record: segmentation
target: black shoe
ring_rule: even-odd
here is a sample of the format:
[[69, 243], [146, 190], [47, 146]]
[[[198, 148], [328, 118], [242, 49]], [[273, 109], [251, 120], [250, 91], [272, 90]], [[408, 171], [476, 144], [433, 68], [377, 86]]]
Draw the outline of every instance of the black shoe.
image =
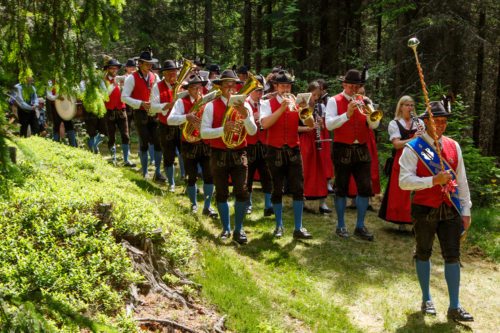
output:
[[155, 174], [153, 178], [153, 182], [154, 181], [161, 183], [164, 183], [168, 180], [161, 174]]
[[284, 231], [283, 227], [276, 227], [273, 233], [274, 237], [279, 238], [281, 238], [283, 235]]
[[191, 208], [191, 212], [195, 214], [196, 214], [198, 210], [198, 206], [196, 205], [192, 205]]
[[265, 208], [264, 211], [264, 215], [265, 217], [274, 215], [274, 211], [273, 207], [269, 207], [271, 208]]
[[218, 214], [210, 207], [208, 208], [204, 208], [202, 212], [202, 214], [211, 218], [216, 219], [218, 218]]
[[447, 318], [451, 320], [458, 321], [470, 322], [474, 321], [473, 316], [468, 313], [464, 308], [460, 307], [456, 309], [448, 309], [447, 316]]
[[248, 240], [247, 241], [247, 237], [244, 231], [242, 230], [238, 232], [235, 231], [233, 234], [233, 240], [240, 244], [246, 244]]
[[301, 230], [294, 230], [293, 234], [293, 238], [296, 239], [311, 239], [312, 237], [312, 235], [304, 228], [299, 229]]
[[366, 227], [361, 227], [363, 228], [356, 228], [353, 234], [364, 240], [371, 241], [373, 241], [374, 237], [373, 234], [370, 233]]
[[332, 213], [332, 210], [328, 208], [319, 207], [319, 210], [320, 214], [328, 214]]
[[435, 316], [436, 314], [436, 310], [434, 305], [432, 301], [426, 301], [421, 303], [421, 310], [424, 315], [431, 315]]
[[136, 167], [136, 164], [132, 162], [128, 161], [126, 161], [125, 163], [124, 161], [124, 166], [127, 167]]
[[350, 236], [346, 228], [345, 227], [341, 227], [336, 229], [336, 233], [339, 237], [347, 239]]
[[226, 230], [222, 232], [219, 237], [220, 237], [221, 240], [226, 240], [230, 238], [231, 236], [231, 235], [230, 231], [228, 231]]
[[251, 206], [247, 206], [245, 212], [247, 215], [251, 214], [253, 209], [254, 208], [250, 205]]

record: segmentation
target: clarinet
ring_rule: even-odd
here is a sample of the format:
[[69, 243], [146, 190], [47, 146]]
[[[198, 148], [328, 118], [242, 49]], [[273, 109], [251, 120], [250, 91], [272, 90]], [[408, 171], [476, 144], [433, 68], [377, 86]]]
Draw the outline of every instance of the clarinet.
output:
[[[322, 150], [321, 133], [321, 128], [318, 123], [315, 126], [316, 151], [317, 149], [318, 151]], [[320, 102], [318, 101], [315, 105], [314, 111], [316, 123], [320, 122], [317, 120], [321, 120], [322, 118], [319, 113], [320, 113], [320, 105], [319, 107]]]

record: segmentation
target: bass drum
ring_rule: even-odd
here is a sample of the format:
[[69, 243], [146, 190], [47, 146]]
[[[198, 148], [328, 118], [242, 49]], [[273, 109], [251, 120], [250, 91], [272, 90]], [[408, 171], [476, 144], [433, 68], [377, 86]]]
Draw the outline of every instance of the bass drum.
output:
[[77, 113], [77, 108], [76, 99], [73, 97], [63, 96], [59, 96], [55, 101], [55, 108], [57, 112], [59, 115], [63, 120], [68, 121], [73, 119]]

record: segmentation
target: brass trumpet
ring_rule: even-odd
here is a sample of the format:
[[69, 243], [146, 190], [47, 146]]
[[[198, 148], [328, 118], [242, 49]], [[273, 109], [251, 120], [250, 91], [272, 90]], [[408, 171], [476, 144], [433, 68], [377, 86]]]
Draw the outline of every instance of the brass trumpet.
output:
[[375, 111], [373, 104], [370, 99], [365, 96], [360, 94], [356, 94], [353, 99], [356, 101], [356, 106], [360, 113], [367, 116], [369, 118], [371, 122], [375, 122], [381, 120], [383, 116], [383, 112], [379, 109]]
[[281, 96], [285, 98], [290, 98], [291, 96], [293, 103], [289, 107], [291, 111], [295, 111], [299, 113], [299, 117], [302, 122], [306, 121], [308, 118], [312, 118], [313, 113], [314, 111], [314, 107], [309, 106], [309, 105], [305, 107], [297, 109], [298, 106], [295, 104], [296, 96], [291, 93], [285, 93]]

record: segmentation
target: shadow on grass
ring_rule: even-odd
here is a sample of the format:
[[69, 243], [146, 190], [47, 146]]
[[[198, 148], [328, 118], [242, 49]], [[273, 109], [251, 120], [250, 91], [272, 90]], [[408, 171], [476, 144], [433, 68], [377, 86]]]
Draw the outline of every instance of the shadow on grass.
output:
[[405, 325], [400, 327], [396, 329], [395, 333], [405, 333], [422, 332], [437, 333], [441, 332], [446, 333], [456, 333], [465, 331], [468, 332], [473, 332], [472, 328], [464, 324], [458, 323], [451, 321], [444, 323], [434, 323], [429, 325], [425, 322], [423, 314], [419, 311], [407, 315], [407, 321]]
[[130, 180], [143, 190], [153, 195], [159, 196], [163, 195], [165, 191], [151, 183], [151, 182], [142, 178], [131, 178]]

